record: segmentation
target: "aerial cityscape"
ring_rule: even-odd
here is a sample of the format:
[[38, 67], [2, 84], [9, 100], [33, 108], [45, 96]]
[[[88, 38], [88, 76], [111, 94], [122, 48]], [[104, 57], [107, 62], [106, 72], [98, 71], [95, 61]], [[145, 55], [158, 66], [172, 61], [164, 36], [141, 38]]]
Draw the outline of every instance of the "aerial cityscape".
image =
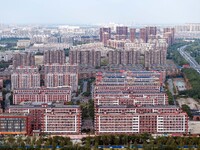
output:
[[200, 0], [170, 0], [166, 1], [158, 0], [141, 1], [131, 0], [103, 0], [99, 1], [91, 0], [82, 1], [78, 0], [20, 0], [16, 1], [10, 0], [0, 0], [0, 54], [0, 149], [10, 150], [29, 149], [82, 150], [98, 149], [107, 150], [115, 149], [130, 150], [176, 150], [181, 149], [200, 150], [200, 23]]

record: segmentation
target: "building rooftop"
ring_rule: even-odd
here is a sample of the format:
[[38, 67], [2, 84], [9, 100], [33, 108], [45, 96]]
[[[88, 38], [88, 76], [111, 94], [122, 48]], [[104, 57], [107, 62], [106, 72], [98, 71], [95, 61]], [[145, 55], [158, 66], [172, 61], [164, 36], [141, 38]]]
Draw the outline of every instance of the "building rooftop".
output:
[[32, 102], [34, 103], [29, 103], [18, 105], [11, 105], [7, 108], [78, 108], [81, 106], [77, 105], [64, 105], [64, 103], [48, 103], [36, 102]]
[[145, 108], [143, 109], [150, 108], [155, 109], [159, 108], [163, 108], [164, 109], [168, 108], [181, 109], [179, 107], [172, 105], [154, 105], [140, 106], [126, 105], [100, 105], [96, 107], [101, 108], [143, 108], [141, 109]]
[[10, 117], [14, 116], [12, 117], [21, 116], [27, 116], [27, 114], [23, 113], [16, 113], [18, 114], [14, 113], [2, 113], [1, 115], [0, 113], [0, 117], [3, 116], [12, 116]]

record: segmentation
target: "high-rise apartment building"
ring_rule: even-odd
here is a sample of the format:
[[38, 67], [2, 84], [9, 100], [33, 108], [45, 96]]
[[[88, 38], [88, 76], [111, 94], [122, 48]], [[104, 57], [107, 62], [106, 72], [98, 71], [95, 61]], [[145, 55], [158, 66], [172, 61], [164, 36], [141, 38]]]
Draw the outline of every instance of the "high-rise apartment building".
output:
[[147, 35], [148, 36], [152, 35], [156, 35], [157, 33], [157, 27], [146, 27]]
[[103, 34], [106, 33], [109, 35], [110, 36], [108, 36], [110, 40], [111, 36], [111, 28], [107, 27], [102, 27], [104, 28], [100, 28], [100, 41], [103, 42]]
[[156, 36], [157, 32], [157, 27], [147, 27], [145, 28], [141, 28], [140, 31], [140, 39], [144, 40], [142, 41], [146, 43], [147, 43], [151, 35], [152, 36]]
[[144, 53], [144, 66], [147, 67], [151, 67], [153, 65], [165, 65], [166, 63], [166, 61], [167, 51], [160, 50], [156, 50], [150, 49], [152, 50], [146, 51]]
[[76, 64], [71, 65], [67, 63], [63, 64], [54, 63], [52, 64], [46, 64], [43, 66], [44, 74], [51, 73], [78, 73], [78, 65]]
[[43, 67], [43, 73], [44, 85], [48, 88], [52, 87], [65, 86], [71, 86], [72, 93], [73, 91], [78, 91], [78, 65], [74, 64], [75, 65], [65, 64], [61, 64], [55, 63], [57, 64], [45, 64]]
[[73, 92], [74, 92], [78, 90], [78, 74], [72, 73], [49, 73], [45, 74], [45, 87], [50, 88], [62, 86], [71, 86], [72, 93]]
[[130, 28], [130, 38], [131, 42], [134, 42], [136, 38], [136, 29], [134, 28]]
[[25, 67], [17, 67], [15, 71], [11, 74], [11, 86], [12, 90], [16, 89], [25, 88], [39, 88], [40, 86], [40, 74], [37, 67], [33, 67], [27, 66]]
[[108, 51], [108, 56], [109, 64], [112, 65], [136, 65], [141, 64], [145, 66], [146, 67], [150, 67], [153, 65], [165, 65], [166, 63], [167, 46], [168, 46], [165, 40], [163, 39], [158, 39], [154, 40], [149, 40], [148, 43], [145, 43], [140, 41], [136, 41], [133, 43], [125, 43], [124, 48], [115, 49]]
[[57, 63], [62, 64], [66, 63], [66, 59], [64, 50], [47, 50], [45, 51], [44, 52], [44, 59], [43, 57], [44, 64], [48, 64]]
[[109, 64], [112, 65], [121, 65], [119, 64], [128, 65], [135, 65], [140, 64], [140, 51], [139, 49], [137, 50], [111, 50], [108, 52], [108, 56]]
[[[125, 39], [129, 38], [128, 37], [128, 27], [124, 26], [117, 26], [116, 29], [116, 35], [123, 36], [124, 36]], [[120, 40], [121, 40], [121, 39], [120, 38]]]
[[35, 61], [34, 54], [29, 52], [30, 53], [14, 53], [13, 56], [13, 67], [16, 68], [20, 66], [31, 66], [35, 65]]
[[148, 40], [146, 28], [141, 28], [140, 31], [140, 39], [144, 40], [142, 41], [146, 43]]
[[80, 66], [88, 66], [93, 67], [100, 66], [101, 64], [101, 50], [103, 45], [98, 43], [93, 43], [95, 44], [89, 44], [83, 45], [72, 47], [69, 53], [69, 61], [71, 65], [76, 64], [78, 64]]
[[164, 38], [166, 38], [168, 45], [172, 45], [174, 43], [175, 39], [175, 29], [173, 28], [164, 28], [163, 30], [163, 34]]
[[104, 28], [100, 28], [100, 42], [101, 42], [105, 45], [103, 46], [107, 46], [107, 42], [110, 38], [111, 40], [111, 28], [107, 27], [102, 27]]

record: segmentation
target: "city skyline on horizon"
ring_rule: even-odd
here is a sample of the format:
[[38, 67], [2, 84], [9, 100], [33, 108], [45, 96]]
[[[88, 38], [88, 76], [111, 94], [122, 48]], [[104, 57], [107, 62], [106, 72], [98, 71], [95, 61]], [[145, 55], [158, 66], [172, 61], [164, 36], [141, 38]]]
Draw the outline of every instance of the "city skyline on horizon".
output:
[[5, 1], [1, 0], [2, 7], [0, 10], [1, 15], [0, 18], [0, 23], [3, 24], [58, 24], [81, 25], [98, 25], [107, 24], [111, 22], [114, 22], [118, 24], [139, 25], [150, 24], [173, 24], [196, 23], [200, 23], [200, 10], [198, 8], [200, 1], [196, 0], [170, 0], [166, 1], [154, 0], [143, 1], [119, 0], [110, 0], [108, 1], [104, 0], [100, 1], [94, 0], [85, 0], [84, 2], [79, 0], [74, 1], [70, 0], [45, 0], [41, 1], [37, 0], [28, 0], [30, 1], [23, 0], [15, 1], [9, 0]]

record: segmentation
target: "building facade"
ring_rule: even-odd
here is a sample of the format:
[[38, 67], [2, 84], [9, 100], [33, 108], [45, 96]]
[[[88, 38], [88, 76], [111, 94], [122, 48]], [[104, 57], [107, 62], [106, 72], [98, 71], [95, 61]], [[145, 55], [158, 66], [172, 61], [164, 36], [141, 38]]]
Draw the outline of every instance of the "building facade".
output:
[[31, 127], [29, 123], [30, 123], [30, 118], [27, 114], [17, 113], [19, 114], [11, 113], [2, 113], [4, 114], [0, 114], [0, 135], [29, 135], [30, 133], [30, 127]]
[[47, 73], [49, 74], [45, 74], [45, 79], [44, 84], [45, 82], [45, 87], [50, 88], [62, 86], [71, 86], [72, 93], [73, 92], [78, 90], [78, 74], [72, 73]]
[[116, 93], [120, 92], [139, 93], [152, 93], [157, 92], [158, 94], [161, 90], [161, 86], [163, 81], [162, 73], [154, 71], [122, 71], [120, 72], [98, 72], [96, 75], [96, 79], [94, 91], [94, 96], [96, 93], [105, 92]]
[[113, 133], [117, 134], [126, 133], [132, 134], [137, 133], [146, 133], [159, 134], [178, 133], [183, 134], [188, 133], [188, 118], [187, 114], [177, 107], [170, 106], [152, 107], [139, 107], [117, 106], [98, 106], [95, 110], [95, 130], [96, 134], [104, 134]]
[[45, 61], [42, 63], [46, 64], [50, 64], [55, 63], [63, 64], [66, 63], [66, 59], [64, 50], [46, 50], [45, 52], [44, 50], [44, 54], [43, 58], [44, 57], [43, 61]]
[[124, 36], [124, 39], [127, 39], [128, 37], [128, 27], [124, 26], [117, 26], [116, 29], [116, 35], [123, 36]]
[[134, 42], [136, 38], [136, 29], [134, 28], [130, 28], [130, 38], [131, 42]]
[[95, 43], [93, 44], [89, 44], [78, 46], [76, 46], [72, 47], [69, 53], [69, 61], [71, 65], [76, 64], [78, 64], [80, 66], [97, 67], [101, 65], [101, 49], [103, 48], [103, 44], [99, 43]]
[[29, 52], [30, 53], [14, 53], [13, 56], [13, 68], [17, 68], [19, 66], [33, 66], [35, 65], [35, 61], [34, 54]]
[[43, 72], [42, 77], [43, 75], [44, 83], [45, 87], [49, 88], [61, 86], [71, 86], [72, 93], [73, 91], [78, 91], [78, 65], [74, 64], [75, 65], [65, 64], [60, 64], [56, 63], [54, 64], [45, 64], [43, 67]]
[[94, 102], [95, 106], [102, 105], [123, 105], [140, 106], [147, 106], [164, 105], [168, 105], [168, 97], [165, 92], [155, 93], [138, 93], [130, 94], [126, 92], [125, 93], [121, 92], [115, 93], [101, 92], [97, 92], [99, 93], [95, 93], [95, 95]]
[[81, 132], [81, 111], [80, 106], [74, 105], [69, 105], [48, 103], [29, 103], [31, 104], [21, 105], [12, 105], [5, 111], [8, 113], [13, 113], [17, 114], [22, 113], [27, 114], [30, 118], [29, 122], [30, 130], [31, 132], [28, 134], [33, 135], [35, 131], [36, 132], [50, 134], [66, 135], [67, 134], [80, 134]]
[[40, 74], [37, 67], [33, 67], [27, 66], [25, 67], [17, 67], [15, 71], [11, 74], [11, 86], [12, 90], [16, 89], [25, 88], [39, 88], [40, 86]]
[[15, 104], [19, 104], [25, 102], [41, 102], [45, 103], [52, 102], [66, 102], [64, 103], [71, 101], [71, 87], [67, 87], [68, 86], [64, 87], [48, 88], [45, 87], [37, 88], [34, 89], [32, 88], [25, 88], [13, 90], [13, 103]]

